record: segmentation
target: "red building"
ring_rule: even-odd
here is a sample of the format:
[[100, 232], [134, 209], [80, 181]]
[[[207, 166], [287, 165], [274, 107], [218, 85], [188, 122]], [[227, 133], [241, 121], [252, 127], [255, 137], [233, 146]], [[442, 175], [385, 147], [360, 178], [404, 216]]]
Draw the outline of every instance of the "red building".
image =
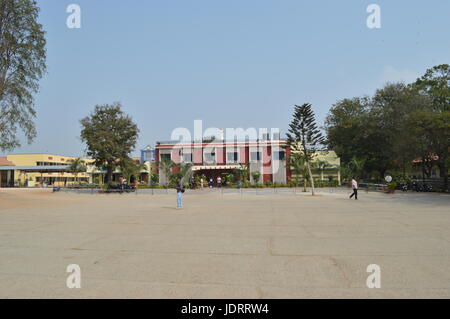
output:
[[[158, 142], [156, 146], [155, 158], [158, 163], [164, 156], [176, 163], [193, 163], [192, 170], [194, 174], [205, 175], [208, 179], [212, 178], [216, 180], [217, 176], [232, 172], [237, 169], [247, 164], [251, 181], [253, 182], [252, 173], [258, 171], [261, 177], [259, 182], [287, 183], [290, 179], [290, 174], [289, 170], [286, 166], [286, 159], [289, 155], [289, 148], [286, 148], [287, 142], [284, 140], [275, 140], [235, 142], [221, 141], [216, 140], [186, 143], [173, 141], [165, 142]], [[160, 183], [164, 185], [167, 181], [163, 171], [159, 170]]]

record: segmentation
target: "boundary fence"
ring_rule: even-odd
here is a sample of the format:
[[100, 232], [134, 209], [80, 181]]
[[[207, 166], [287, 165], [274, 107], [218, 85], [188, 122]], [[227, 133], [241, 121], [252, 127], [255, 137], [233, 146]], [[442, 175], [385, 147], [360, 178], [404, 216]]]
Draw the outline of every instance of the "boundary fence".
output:
[[[186, 189], [186, 194], [192, 193], [191, 194], [204, 192], [205, 193], [215, 193], [223, 195], [259, 195], [282, 194], [297, 194], [310, 193], [312, 188], [308, 187], [306, 193], [302, 187], [282, 187], [248, 188], [228, 188], [224, 187], [220, 188], [209, 188], [205, 187], [204, 189]], [[81, 194], [102, 194], [109, 195], [107, 194], [140, 195], [175, 195], [177, 190], [170, 188], [139, 188], [132, 190], [123, 190], [115, 189], [107, 190], [96, 187], [90, 187], [88, 188], [64, 188], [54, 189], [54, 192], [59, 192]], [[321, 187], [319, 188], [315, 188], [315, 193], [346, 193], [351, 191], [351, 189], [347, 187]], [[359, 191], [376, 191], [378, 192], [386, 190], [381, 186], [369, 186], [361, 187]]]

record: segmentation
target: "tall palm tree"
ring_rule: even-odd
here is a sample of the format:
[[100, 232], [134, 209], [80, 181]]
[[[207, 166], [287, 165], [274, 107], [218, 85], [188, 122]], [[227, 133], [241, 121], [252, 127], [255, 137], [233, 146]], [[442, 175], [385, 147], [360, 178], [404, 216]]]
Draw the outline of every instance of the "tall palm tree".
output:
[[87, 169], [85, 161], [80, 158], [75, 158], [77, 159], [71, 159], [67, 161], [68, 165], [69, 165], [67, 169], [66, 170], [74, 174], [75, 176], [75, 182], [78, 182], [78, 174], [82, 172], [86, 172]]
[[176, 184], [179, 180], [182, 185], [184, 182], [185, 178], [189, 177], [192, 172], [191, 169], [193, 165], [192, 163], [181, 163], [179, 164], [175, 164], [174, 167], [180, 169], [175, 173], [171, 174], [171, 184]]
[[244, 183], [248, 181], [250, 163], [241, 163], [239, 168], [236, 168], [234, 171], [235, 174], [238, 175], [242, 183]]
[[132, 176], [133, 176], [138, 180], [142, 171], [147, 171], [147, 167], [145, 164], [141, 163], [136, 163], [133, 159], [129, 158], [122, 160], [119, 165], [122, 175], [129, 181], [130, 181]]
[[309, 175], [307, 162], [305, 158], [302, 153], [296, 152], [297, 153], [292, 153], [287, 163], [287, 166], [289, 166], [293, 174], [296, 175], [296, 183], [298, 187], [299, 181], [298, 176], [302, 176], [304, 184], [304, 192], [306, 192], [306, 186], [307, 180]]
[[175, 163], [169, 158], [165, 157], [161, 157], [161, 161], [159, 163], [159, 169], [162, 170], [165, 176], [166, 180], [166, 186], [168, 186], [172, 173], [172, 169], [174, 168]]

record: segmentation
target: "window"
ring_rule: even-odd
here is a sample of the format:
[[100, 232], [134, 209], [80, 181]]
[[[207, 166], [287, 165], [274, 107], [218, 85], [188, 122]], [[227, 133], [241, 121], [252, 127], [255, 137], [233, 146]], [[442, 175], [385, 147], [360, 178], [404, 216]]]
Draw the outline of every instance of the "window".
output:
[[285, 160], [285, 151], [277, 151], [279, 152], [274, 152], [274, 159], [277, 160]]
[[187, 163], [191, 163], [192, 161], [192, 153], [185, 153], [185, 155], [184, 153], [182, 157], [183, 161], [183, 162]]
[[204, 153], [204, 159], [206, 163], [214, 163], [215, 161], [215, 153], [213, 152], [211, 153]]
[[154, 152], [152, 151], [148, 151], [144, 153], [145, 155], [143, 156], [147, 159], [153, 159], [154, 157]]
[[39, 166], [49, 166], [64, 165], [64, 163], [60, 164], [61, 163], [47, 162], [36, 162], [36, 165]]
[[165, 159], [170, 160], [171, 160], [171, 154], [160, 154], [161, 160]]
[[252, 152], [251, 151], [250, 156], [251, 161], [260, 161], [261, 159], [261, 152]]
[[238, 152], [229, 152], [231, 153], [227, 153], [227, 161], [230, 162], [237, 162], [238, 160]]

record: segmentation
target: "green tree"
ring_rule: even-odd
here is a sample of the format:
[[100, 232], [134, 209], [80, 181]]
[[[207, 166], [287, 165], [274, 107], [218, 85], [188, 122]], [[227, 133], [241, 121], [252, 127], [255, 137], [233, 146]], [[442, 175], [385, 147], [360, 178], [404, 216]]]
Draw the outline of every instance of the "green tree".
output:
[[414, 88], [401, 83], [390, 83], [377, 91], [373, 97], [346, 99], [339, 101], [332, 107], [325, 122], [328, 140], [327, 145], [336, 151], [337, 155], [341, 157], [343, 170], [355, 158], [363, 161], [365, 166], [356, 173], [361, 177], [365, 177], [369, 173], [377, 175], [379, 179], [384, 177], [386, 170], [394, 168], [401, 168], [405, 173], [406, 167], [415, 157], [414, 145], [412, 141], [411, 128], [405, 120], [414, 112], [426, 108], [429, 103], [429, 99], [422, 95]]
[[308, 168], [307, 168], [305, 156], [300, 152], [294, 152], [296, 153], [291, 153], [291, 154], [288, 159], [288, 161], [286, 165], [290, 168], [294, 176], [295, 174], [295, 180], [296, 186], [299, 186], [300, 179], [299, 177], [301, 176], [303, 180], [303, 187], [304, 185], [303, 191], [306, 192], [307, 190], [307, 181], [309, 177]]
[[161, 159], [159, 163], [159, 169], [163, 172], [166, 179], [166, 185], [164, 186], [169, 186], [170, 180], [171, 174], [172, 176], [172, 171], [174, 167], [175, 163], [169, 158], [167, 157], [161, 156]]
[[360, 158], [358, 158], [355, 156], [353, 156], [349, 162], [347, 164], [348, 170], [352, 176], [350, 176], [348, 177], [353, 177], [353, 176], [358, 177], [360, 177], [363, 173], [365, 162], [365, 160]]
[[150, 186], [156, 186], [159, 182], [159, 174], [153, 173], [152, 173], [150, 177]]
[[139, 132], [137, 126], [130, 117], [122, 112], [120, 103], [114, 103], [111, 105], [97, 105], [93, 113], [80, 121], [82, 126], [81, 139], [87, 146], [87, 154], [95, 160], [95, 165], [100, 168], [105, 168], [107, 172], [107, 181], [111, 181], [113, 172], [120, 162], [128, 159], [135, 146]]
[[237, 168], [234, 170], [235, 174], [242, 183], [247, 183], [249, 178], [249, 175], [250, 163], [241, 163], [240, 165], [239, 163], [239, 168]]
[[444, 189], [448, 189], [448, 176], [450, 140], [450, 112], [446, 111], [442, 112], [437, 112], [417, 111], [410, 116], [408, 123], [412, 127], [413, 144], [421, 161], [422, 167], [422, 171], [424, 176], [430, 177], [431, 170], [435, 156], [437, 156], [437, 163], [440, 169], [442, 177], [444, 181]]
[[75, 176], [75, 182], [78, 182], [78, 174], [82, 172], [86, 172], [87, 169], [85, 161], [80, 158], [75, 158], [77, 159], [71, 159], [67, 162], [69, 165], [67, 169], [66, 170], [74, 174]]
[[414, 85], [421, 93], [431, 98], [432, 102], [433, 110], [437, 112], [446, 112], [450, 111], [450, 64], [442, 64], [434, 67], [427, 70], [424, 75], [415, 82]]
[[39, 11], [35, 0], [0, 0], [0, 150], [10, 150], [21, 145], [16, 135], [18, 127], [22, 130], [29, 143], [35, 138], [36, 132], [33, 120], [35, 116], [34, 101], [33, 94], [39, 91], [39, 82], [46, 70], [46, 46], [45, 34], [42, 25], [37, 22]]
[[312, 191], [312, 195], [315, 195], [314, 181], [311, 169], [310, 163], [318, 150], [321, 149], [325, 141], [320, 131], [317, 126], [311, 104], [306, 103], [300, 106], [296, 105], [295, 108], [293, 117], [287, 135], [288, 146], [293, 150], [298, 152], [302, 152], [306, 163], [311, 184]]
[[246, 184], [248, 183], [249, 177], [250, 163], [241, 163], [240, 165], [239, 163], [239, 168], [237, 168], [234, 170], [234, 174], [236, 175], [238, 179], [241, 183]]
[[171, 171], [169, 180], [170, 180], [172, 185], [176, 186], [179, 181], [183, 186], [186, 182], [186, 179], [190, 177], [192, 173], [191, 169], [193, 165], [192, 163], [180, 163], [178, 164], [174, 164], [175, 171], [173, 174]]
[[357, 98], [345, 99], [339, 101], [333, 105], [328, 114], [325, 121], [325, 127], [327, 135], [327, 142], [328, 146], [335, 151], [343, 163], [347, 163], [355, 154], [359, 154], [361, 151], [361, 142], [365, 131], [364, 126], [365, 118], [369, 104], [369, 98]]
[[118, 165], [120, 169], [122, 176], [130, 182], [133, 176], [136, 180], [139, 180], [141, 173], [147, 171], [147, 167], [145, 164], [141, 163], [136, 163], [133, 159], [129, 158], [124, 158], [126, 159], [121, 160], [119, 164]]
[[432, 154], [438, 155], [437, 163], [440, 169], [440, 175], [444, 180], [444, 188], [448, 189], [449, 150], [450, 146], [449, 130], [450, 106], [450, 66], [447, 64], [442, 64], [427, 70], [423, 76], [414, 83], [414, 87], [431, 100], [431, 108], [428, 112], [416, 113], [413, 118], [420, 122], [418, 134], [427, 137]]
[[229, 173], [225, 175], [225, 182], [227, 186], [233, 185], [231, 184], [234, 182], [235, 178], [235, 174]]
[[261, 174], [259, 171], [255, 171], [251, 173], [253, 180], [255, 184], [258, 184], [260, 180]]

